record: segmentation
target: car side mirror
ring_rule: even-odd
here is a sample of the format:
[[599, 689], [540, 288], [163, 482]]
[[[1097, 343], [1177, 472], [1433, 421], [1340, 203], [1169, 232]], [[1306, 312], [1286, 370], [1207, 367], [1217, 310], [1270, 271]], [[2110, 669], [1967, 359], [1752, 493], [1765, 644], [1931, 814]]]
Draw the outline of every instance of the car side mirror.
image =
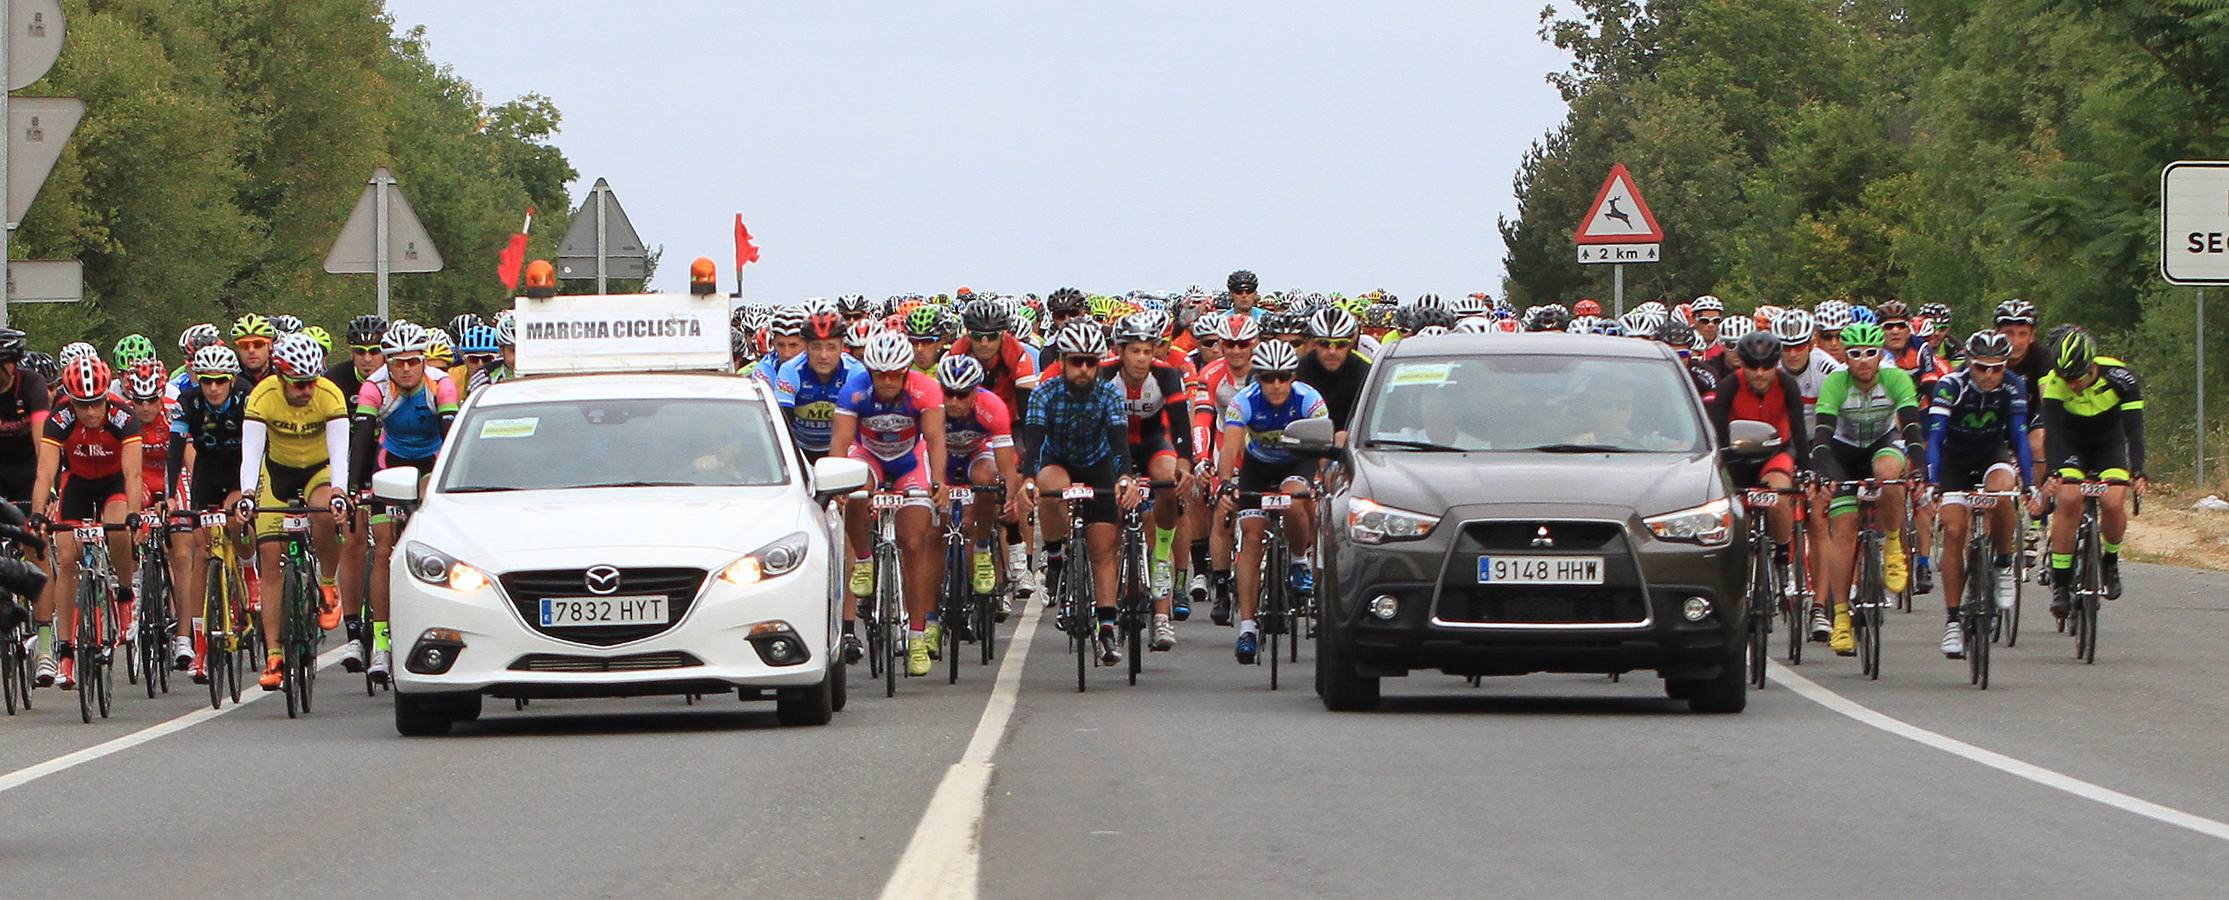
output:
[[822, 458], [813, 464], [814, 489], [819, 502], [824, 504], [837, 497], [843, 496], [864, 488], [868, 484], [870, 473], [868, 465], [863, 461], [847, 458]]
[[1335, 425], [1330, 419], [1318, 417], [1298, 420], [1291, 423], [1284, 429], [1279, 441], [1279, 446], [1301, 456], [1313, 458], [1343, 459], [1345, 455], [1344, 448], [1337, 446]]
[[383, 469], [374, 473], [371, 483], [373, 495], [380, 500], [396, 504], [416, 504], [420, 499], [419, 491], [421, 474], [415, 467], [403, 466]]
[[1725, 449], [1730, 456], [1745, 459], [1760, 459], [1781, 451], [1785, 446], [1777, 430], [1771, 424], [1750, 420], [1738, 420], [1729, 423], [1729, 445]]

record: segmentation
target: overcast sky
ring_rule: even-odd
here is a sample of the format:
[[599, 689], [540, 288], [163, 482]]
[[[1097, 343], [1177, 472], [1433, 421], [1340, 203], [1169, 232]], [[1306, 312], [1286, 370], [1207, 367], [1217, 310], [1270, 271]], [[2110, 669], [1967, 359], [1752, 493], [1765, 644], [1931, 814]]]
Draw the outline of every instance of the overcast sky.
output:
[[399, 29], [425, 24], [433, 54], [497, 102], [534, 90], [552, 97], [565, 118], [558, 143], [581, 173], [575, 203], [598, 177], [607, 178], [646, 242], [667, 248], [659, 288], [678, 289], [690, 258], [710, 255], [732, 285], [732, 216], [741, 211], [764, 255], [745, 272], [748, 296], [769, 301], [854, 292], [948, 291], [961, 284], [1005, 292], [1218, 287], [1233, 267], [1258, 270], [1265, 288], [1463, 292], [1498, 289], [1502, 251], [1494, 220], [1514, 208], [1511, 179], [1524, 148], [1562, 117], [1562, 104], [1542, 77], [1563, 59], [1536, 36], [1538, 0], [1355, 3], [1259, 2], [760, 3], [731, 0], [639, 0], [629, 3], [535, 0], [388, 0]]

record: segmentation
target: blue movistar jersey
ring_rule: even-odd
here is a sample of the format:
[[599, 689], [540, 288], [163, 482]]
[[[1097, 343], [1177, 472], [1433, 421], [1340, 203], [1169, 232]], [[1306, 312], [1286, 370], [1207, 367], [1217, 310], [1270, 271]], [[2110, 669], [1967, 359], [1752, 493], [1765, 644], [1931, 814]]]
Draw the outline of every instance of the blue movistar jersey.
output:
[[1927, 414], [1927, 458], [1930, 480], [1940, 480], [1945, 456], [1971, 457], [1995, 453], [2009, 446], [2014, 452], [2024, 484], [2032, 470], [2030, 445], [2026, 437], [2029, 415], [2026, 384], [2019, 376], [2008, 371], [1999, 389], [1985, 392], [1973, 384], [1972, 372], [1962, 368], [1937, 381]]
[[824, 381], [809, 367], [806, 354], [800, 354], [780, 366], [772, 381], [777, 402], [788, 413], [795, 438], [801, 448], [813, 452], [826, 452], [831, 445], [833, 421], [838, 400], [847, 382], [865, 370], [864, 365], [849, 354], [840, 354], [838, 368]]
[[1271, 464], [1284, 464], [1296, 461], [1298, 456], [1277, 446], [1283, 431], [1292, 422], [1306, 418], [1328, 417], [1328, 408], [1320, 393], [1309, 385], [1295, 381], [1290, 395], [1283, 404], [1271, 404], [1265, 398], [1259, 383], [1249, 384], [1235, 395], [1224, 413], [1223, 425], [1245, 427], [1247, 440], [1245, 451], [1247, 457]]

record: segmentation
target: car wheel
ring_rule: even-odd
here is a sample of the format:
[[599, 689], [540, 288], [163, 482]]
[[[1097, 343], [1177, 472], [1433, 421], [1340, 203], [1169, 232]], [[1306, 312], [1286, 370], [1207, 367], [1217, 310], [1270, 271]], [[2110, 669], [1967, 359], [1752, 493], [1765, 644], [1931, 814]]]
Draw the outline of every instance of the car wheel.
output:
[[848, 702], [848, 665], [842, 660], [840, 649], [834, 652], [834, 660], [830, 668], [831, 692], [830, 707], [832, 711], [842, 711]]
[[448, 713], [455, 721], [462, 722], [476, 721], [481, 717], [483, 709], [483, 697], [478, 694], [470, 694], [453, 699]]
[[810, 687], [784, 692], [777, 700], [777, 717], [782, 724], [793, 726], [813, 726], [829, 724], [833, 715], [833, 682], [843, 675], [839, 668], [832, 666], [825, 671], [822, 681]]
[[1381, 700], [1381, 678], [1365, 677], [1356, 673], [1351, 641], [1343, 628], [1331, 623], [1325, 623], [1319, 628], [1316, 655], [1316, 678], [1320, 695], [1325, 708], [1332, 711], [1365, 711], [1377, 708]]
[[1691, 711], [1701, 713], [1739, 713], [1744, 710], [1749, 683], [1747, 675], [1745, 645], [1736, 641], [1732, 649], [1722, 661], [1720, 672], [1715, 677], [1691, 681], [1692, 690], [1688, 703]]
[[1667, 698], [1675, 700], [1688, 700], [1693, 696], [1695, 682], [1689, 679], [1675, 678], [1664, 678], [1663, 683], [1663, 689]]
[[445, 735], [451, 732], [454, 721], [448, 708], [440, 702], [429, 698], [402, 693], [397, 693], [394, 698], [394, 712], [396, 729], [401, 735], [413, 737]]

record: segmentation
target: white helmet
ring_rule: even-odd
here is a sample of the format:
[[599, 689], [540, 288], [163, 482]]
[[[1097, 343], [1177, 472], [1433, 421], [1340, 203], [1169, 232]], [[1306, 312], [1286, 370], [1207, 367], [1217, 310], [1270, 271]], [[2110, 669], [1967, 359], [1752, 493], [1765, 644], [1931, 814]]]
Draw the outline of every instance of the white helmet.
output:
[[1490, 334], [1498, 332], [1497, 323], [1491, 316], [1478, 315], [1464, 317], [1458, 320], [1454, 329], [1454, 333], [1471, 334]]
[[1102, 358], [1108, 353], [1109, 343], [1105, 330], [1095, 322], [1085, 319], [1071, 322], [1062, 327], [1055, 341], [1057, 353], [1061, 356], [1089, 355]]
[[240, 370], [239, 360], [235, 352], [228, 347], [219, 344], [204, 347], [197, 351], [190, 362], [190, 370], [196, 376], [212, 374], [237, 375]]
[[1296, 371], [1299, 364], [1299, 358], [1296, 350], [1287, 342], [1281, 340], [1263, 341], [1255, 347], [1252, 354], [1251, 367], [1254, 372], [1281, 372]]
[[1217, 323], [1217, 338], [1222, 341], [1253, 341], [1259, 337], [1259, 327], [1253, 316], [1237, 313], [1228, 313]]
[[1818, 304], [1814, 313], [1816, 330], [1839, 332], [1853, 323], [1854, 319], [1851, 304], [1841, 300], [1827, 300]]
[[1815, 327], [1813, 313], [1797, 308], [1790, 308], [1782, 311], [1773, 323], [1772, 331], [1782, 341], [1783, 345], [1798, 345], [1812, 341]]
[[278, 373], [289, 380], [301, 382], [312, 381], [322, 376], [325, 368], [325, 350], [311, 337], [301, 331], [283, 335], [274, 343], [272, 352], [273, 364]]
[[1319, 340], [1353, 339], [1359, 330], [1359, 324], [1353, 315], [1346, 310], [1336, 307], [1326, 307], [1315, 312], [1310, 318], [1308, 324], [1308, 334], [1311, 338]]
[[911, 366], [914, 360], [914, 352], [911, 343], [903, 333], [886, 331], [870, 338], [865, 347], [862, 360], [868, 369], [873, 372], [903, 371]]
[[1706, 294], [1694, 299], [1688, 306], [1689, 310], [1693, 313], [1711, 312], [1724, 313], [1724, 306], [1721, 300], [1714, 295]]
[[65, 369], [79, 359], [90, 358], [99, 359], [99, 350], [90, 343], [82, 341], [69, 343], [60, 349], [56, 362]]
[[1722, 319], [1719, 341], [1728, 348], [1733, 347], [1741, 337], [1755, 330], [1755, 325], [1751, 318], [1746, 316], [1726, 316]]
[[381, 341], [383, 353], [390, 358], [400, 354], [421, 354], [427, 350], [431, 343], [431, 336], [424, 327], [411, 322], [398, 320], [391, 324]]

